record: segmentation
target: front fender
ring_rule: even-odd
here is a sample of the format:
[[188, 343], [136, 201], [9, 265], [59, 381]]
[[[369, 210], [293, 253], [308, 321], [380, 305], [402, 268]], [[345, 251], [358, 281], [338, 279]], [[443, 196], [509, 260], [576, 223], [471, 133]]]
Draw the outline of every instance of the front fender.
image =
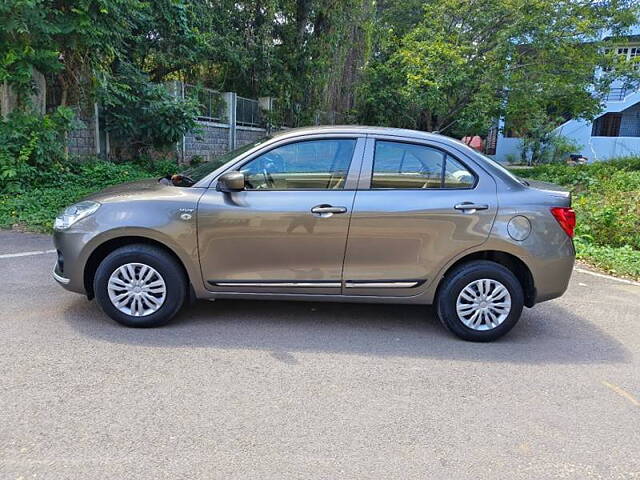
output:
[[54, 233], [54, 243], [64, 258], [64, 276], [69, 279], [69, 284], [64, 286], [70, 290], [87, 294], [84, 279], [86, 269], [97, 255], [102, 256], [109, 252], [103, 249], [111, 243], [117, 245], [134, 243], [136, 239], [159, 244], [172, 251], [183, 264], [196, 293], [204, 289], [199, 271], [199, 261], [196, 230], [197, 220], [197, 200], [203, 191], [196, 189], [191, 195], [183, 194], [164, 200], [152, 200], [144, 201], [130, 200], [125, 203], [119, 202], [105, 203], [95, 214], [80, 221], [68, 230]]

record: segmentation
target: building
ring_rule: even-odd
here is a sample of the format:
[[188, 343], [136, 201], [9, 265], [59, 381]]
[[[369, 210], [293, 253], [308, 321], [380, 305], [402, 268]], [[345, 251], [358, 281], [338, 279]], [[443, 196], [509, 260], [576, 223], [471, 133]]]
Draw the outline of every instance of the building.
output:
[[[581, 148], [574, 153], [582, 155], [592, 161], [601, 161], [623, 156], [640, 155], [640, 88], [626, 88], [620, 83], [614, 83], [610, 92], [605, 99], [604, 107], [599, 116], [592, 121], [570, 119], [556, 128], [555, 133], [573, 140]], [[522, 142], [520, 138], [509, 136], [509, 132], [504, 131], [504, 120], [499, 123], [499, 131], [495, 144], [495, 158], [501, 162], [507, 162], [512, 159], [520, 159], [521, 146]], [[624, 55], [629, 59], [640, 57], [640, 26], [636, 26], [632, 35], [626, 38], [625, 44], [614, 48], [619, 55]]]

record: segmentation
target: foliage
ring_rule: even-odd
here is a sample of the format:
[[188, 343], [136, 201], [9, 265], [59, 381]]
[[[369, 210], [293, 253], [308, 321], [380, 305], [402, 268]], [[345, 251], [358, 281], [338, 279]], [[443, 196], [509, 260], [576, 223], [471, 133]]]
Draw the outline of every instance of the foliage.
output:
[[522, 140], [521, 151], [521, 162], [530, 165], [535, 165], [547, 163], [553, 163], [565, 161], [570, 154], [575, 153], [581, 150], [582, 146], [575, 141], [567, 137], [562, 136], [543, 126], [526, 132]]
[[[31, 73], [34, 68], [47, 75], [48, 101], [58, 105], [92, 105], [95, 99], [105, 106], [104, 115], [111, 130], [116, 131], [136, 155], [145, 151], [149, 144], [162, 149], [192, 125], [193, 105], [169, 98], [152, 85], [177, 80], [200, 84], [221, 91], [232, 90], [249, 97], [276, 96], [287, 113], [285, 121], [291, 125], [312, 123], [315, 110], [348, 109], [353, 105], [352, 89], [368, 49], [368, 19], [373, 11], [373, 0], [220, 0], [214, 3], [207, 0], [10, 0], [0, 5], [0, 81], [5, 80], [23, 95], [34, 89]], [[155, 124], [148, 119], [159, 113], [165, 120]], [[146, 118], [138, 118], [140, 110]]]
[[98, 91], [103, 101], [106, 128], [120, 143], [113, 145], [117, 158], [139, 157], [154, 149], [165, 150], [175, 145], [185, 132], [195, 130], [197, 124], [195, 120], [199, 111], [199, 106], [194, 98], [181, 99], [171, 94], [165, 86], [150, 83], [144, 75], [135, 73], [119, 77], [117, 82], [111, 82]]
[[609, 271], [639, 277], [640, 267], [640, 157], [631, 157], [612, 161], [576, 166], [569, 166], [561, 164], [551, 164], [539, 166], [520, 174], [528, 178], [560, 184], [570, 187], [573, 193], [573, 204], [577, 215], [576, 246], [579, 257]]
[[620, 275], [634, 278], [640, 280], [640, 253], [628, 246], [620, 247], [615, 247], [596, 245], [578, 238], [576, 242], [577, 258], [593, 265], [615, 275]]
[[73, 112], [67, 108], [61, 107], [49, 115], [40, 116], [20, 111], [16, 111], [9, 115], [6, 120], [0, 120], [0, 179], [2, 183], [0, 191], [16, 191], [26, 184], [43, 179], [48, 180], [50, 175], [63, 171], [66, 167], [66, 160], [65, 151], [67, 134], [73, 124]]
[[[639, 75], [632, 65], [622, 64], [605, 52], [599, 37], [604, 27], [616, 35], [637, 21], [638, 7], [636, 0], [608, 0], [596, 2], [589, 0], [515, 0], [504, 2], [489, 0], [436, 0], [426, 2], [389, 0], [376, 20], [375, 47], [372, 59], [367, 66], [359, 92], [358, 110], [363, 123], [372, 118], [391, 125], [411, 123], [414, 128], [443, 131], [455, 136], [486, 132], [494, 119], [505, 114], [513, 129], [525, 131], [532, 127], [531, 123], [539, 125], [557, 124], [558, 119], [573, 117], [590, 118], [599, 111], [600, 98], [597, 94], [608, 89], [614, 76], [632, 80]], [[593, 74], [599, 66], [609, 66], [616, 61], [616, 70], [606, 70], [594, 81]], [[411, 119], [397, 114], [403, 110]]]
[[0, 65], [0, 79], [5, 81], [20, 94], [22, 111], [29, 112], [26, 93], [34, 88], [31, 75], [33, 68], [45, 74], [49, 90], [48, 101], [63, 106], [71, 104], [85, 108], [96, 100], [105, 105], [105, 114], [112, 129], [119, 130], [120, 138], [130, 146], [134, 154], [138, 155], [150, 146], [162, 148], [173, 142], [194, 125], [195, 107], [191, 102], [178, 100], [155, 84], [175, 72], [202, 59], [206, 52], [204, 41], [194, 24], [194, 18], [188, 2], [181, 0], [82, 0], [76, 1], [12, 0], [0, 6], [0, 36], [4, 42]]
[[119, 164], [96, 159], [80, 163], [69, 162], [59, 174], [46, 178], [33, 179], [32, 184], [20, 192], [0, 193], [0, 227], [9, 228], [16, 225], [31, 230], [46, 232], [51, 232], [53, 219], [61, 210], [95, 191], [123, 182], [164, 176], [176, 172], [175, 162], [142, 160]]
[[[111, 129], [120, 131], [136, 153], [177, 135], [191, 124], [193, 107], [159, 93], [153, 85], [177, 79], [251, 97], [270, 96], [279, 98], [279, 119], [293, 126], [314, 122], [314, 111], [356, 112], [359, 122], [444, 131], [455, 136], [484, 133], [497, 116], [506, 115], [510, 129], [520, 133], [537, 130], [543, 133], [568, 116], [590, 118], [598, 112], [600, 100], [614, 76], [628, 82], [638, 78], [639, 71], [602, 49], [601, 33], [606, 30], [616, 37], [637, 20], [638, 0], [513, 0], [501, 2], [490, 0], [384, 0], [219, 0], [214, 4], [209, 0], [9, 0], [0, 5], [0, 77], [22, 93], [32, 90], [31, 70], [36, 69], [46, 74], [50, 100], [59, 105], [87, 105], [99, 99]], [[139, 122], [137, 110], [163, 114], [167, 122]], [[596, 67], [608, 67], [594, 80]]]
[[60, 71], [60, 64], [58, 58], [59, 52], [50, 41], [51, 37], [59, 31], [59, 27], [48, 17], [46, 10], [42, 6], [43, 1], [33, 0], [0, 1], [0, 78], [0, 83], [7, 82], [24, 98], [25, 94], [31, 93], [33, 88], [32, 79], [32, 69], [55, 72]]

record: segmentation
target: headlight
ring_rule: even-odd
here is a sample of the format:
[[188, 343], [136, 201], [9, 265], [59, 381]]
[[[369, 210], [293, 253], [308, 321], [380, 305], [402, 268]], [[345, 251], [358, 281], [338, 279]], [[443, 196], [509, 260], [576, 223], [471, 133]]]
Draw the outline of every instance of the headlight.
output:
[[92, 201], [83, 201], [66, 208], [63, 213], [56, 217], [54, 224], [54, 230], [65, 230], [69, 228], [78, 221], [94, 213], [100, 207], [100, 203]]

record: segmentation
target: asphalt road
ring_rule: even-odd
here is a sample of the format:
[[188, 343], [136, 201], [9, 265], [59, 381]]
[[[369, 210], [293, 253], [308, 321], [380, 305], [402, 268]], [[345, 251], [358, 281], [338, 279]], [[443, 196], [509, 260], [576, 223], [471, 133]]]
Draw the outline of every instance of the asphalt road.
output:
[[408, 479], [541, 479], [640, 478], [640, 287], [576, 272], [566, 296], [526, 311], [511, 335], [493, 344], [467, 344], [448, 335], [426, 307], [233, 301], [197, 304], [185, 310], [171, 326], [153, 330], [126, 329], [109, 320], [92, 301], [60, 289], [49, 276], [55, 256], [51, 253], [15, 257], [7, 255], [53, 248], [48, 237], [0, 232], [0, 479], [231, 479]]

